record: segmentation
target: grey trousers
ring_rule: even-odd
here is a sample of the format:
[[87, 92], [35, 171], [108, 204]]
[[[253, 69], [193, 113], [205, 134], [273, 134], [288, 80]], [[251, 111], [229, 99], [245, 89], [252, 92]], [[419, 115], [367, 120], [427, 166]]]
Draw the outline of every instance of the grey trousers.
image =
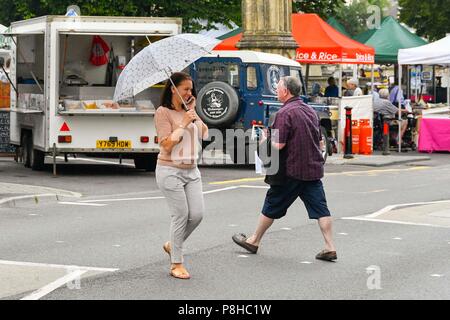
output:
[[156, 180], [159, 188], [166, 198], [169, 208], [171, 216], [170, 238], [171, 246], [171, 263], [183, 263], [183, 243], [201, 222], [204, 212], [204, 204], [201, 175], [197, 167], [192, 169], [182, 169], [166, 166], [157, 165], [156, 170]]

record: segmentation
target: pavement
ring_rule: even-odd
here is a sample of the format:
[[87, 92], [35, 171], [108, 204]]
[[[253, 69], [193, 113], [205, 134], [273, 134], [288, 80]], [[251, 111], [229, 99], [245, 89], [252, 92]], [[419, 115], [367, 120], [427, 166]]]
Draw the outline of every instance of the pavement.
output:
[[[44, 202], [57, 202], [66, 198], [67, 202], [71, 199], [82, 197], [82, 194], [66, 190], [33, 185], [6, 183], [0, 182], [0, 207], [14, 207], [20, 205], [29, 205], [38, 204]], [[342, 154], [334, 154], [327, 158], [327, 164], [334, 165], [347, 165], [381, 167], [405, 163], [420, 162], [430, 160], [429, 156], [416, 154], [412, 155], [391, 153], [391, 155], [382, 155], [378, 154], [368, 155], [354, 155], [352, 159], [344, 159]], [[233, 163], [228, 155], [216, 150], [215, 153], [205, 151], [199, 164], [204, 166], [211, 165], [225, 165]], [[8, 159], [3, 158], [2, 161], [8, 161]]]
[[60, 201], [69, 198], [73, 199], [80, 198], [82, 195], [78, 193], [61, 189], [49, 188], [50, 187], [39, 186], [20, 184], [0, 182], [0, 207], [14, 207], [18, 205], [28, 205], [37, 204], [50, 201]]

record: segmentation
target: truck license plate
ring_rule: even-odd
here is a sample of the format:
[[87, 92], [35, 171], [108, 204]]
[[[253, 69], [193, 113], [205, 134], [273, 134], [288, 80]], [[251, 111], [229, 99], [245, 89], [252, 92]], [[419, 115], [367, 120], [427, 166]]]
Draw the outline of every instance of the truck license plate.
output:
[[132, 147], [131, 141], [127, 140], [112, 141], [106, 140], [97, 140], [96, 143], [96, 148], [101, 149], [128, 149]]

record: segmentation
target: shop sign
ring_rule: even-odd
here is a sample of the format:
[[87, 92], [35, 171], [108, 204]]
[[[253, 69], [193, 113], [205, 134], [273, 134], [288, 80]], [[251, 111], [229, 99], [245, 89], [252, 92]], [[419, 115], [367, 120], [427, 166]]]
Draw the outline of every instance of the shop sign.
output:
[[297, 55], [296, 60], [301, 60], [320, 61], [331, 62], [335, 61], [339, 58], [338, 54], [332, 53], [325, 51], [320, 51], [304, 52], [297, 51]]
[[360, 54], [356, 53], [356, 60], [359, 62], [374, 62], [374, 55], [370, 54]]

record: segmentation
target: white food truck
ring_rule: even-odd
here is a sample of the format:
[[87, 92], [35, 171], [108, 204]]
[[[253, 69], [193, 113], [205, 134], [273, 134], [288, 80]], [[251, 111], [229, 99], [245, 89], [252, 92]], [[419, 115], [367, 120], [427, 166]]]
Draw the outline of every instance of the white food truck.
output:
[[159, 101], [162, 90], [162, 85], [153, 86], [128, 101], [112, 102], [116, 82], [120, 72], [129, 60], [150, 42], [181, 33], [182, 20], [178, 18], [128, 17], [101, 17], [83, 16], [77, 17], [55, 16], [45, 16], [12, 23], [10, 30], [4, 34], [12, 37], [13, 42], [10, 78], [16, 89], [11, 89], [11, 113], [10, 128], [11, 144], [18, 146], [19, 153], [17, 158], [27, 167], [38, 170], [43, 168], [45, 156], [50, 154], [53, 158], [53, 170], [56, 175], [56, 156], [63, 156], [67, 159], [67, 154], [84, 154], [134, 159], [136, 168], [152, 171], [156, 168], [157, 154], [159, 150], [153, 120], [155, 109]]

